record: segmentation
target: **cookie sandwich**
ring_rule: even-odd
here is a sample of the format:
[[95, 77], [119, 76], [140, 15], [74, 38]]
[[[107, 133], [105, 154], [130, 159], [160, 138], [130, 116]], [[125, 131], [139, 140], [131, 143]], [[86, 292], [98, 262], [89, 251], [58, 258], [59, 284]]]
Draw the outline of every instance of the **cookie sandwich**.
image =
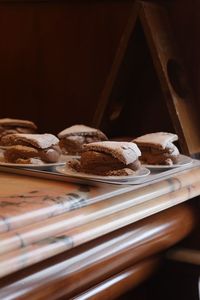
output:
[[8, 118], [2, 118], [4, 119], [0, 119], [0, 145], [2, 145], [2, 137], [8, 134], [21, 133], [36, 133], [37, 127], [34, 122], [27, 120], [16, 119]]
[[125, 142], [105, 141], [100, 142], [96, 142], [83, 145], [83, 150], [81, 154], [80, 160], [73, 160], [68, 163], [70, 167], [78, 172], [82, 172], [92, 174], [106, 176], [126, 176], [135, 174], [136, 171], [139, 170], [141, 165], [138, 158], [141, 154], [140, 150], [136, 144], [132, 142]]
[[4, 136], [2, 139], [4, 143], [7, 147], [4, 151], [4, 156], [5, 162], [23, 164], [32, 164], [49, 163], [53, 163], [58, 162], [61, 152], [59, 146], [59, 139], [55, 136], [51, 134], [12, 134]]
[[60, 139], [60, 148], [62, 149], [63, 153], [71, 155], [78, 155], [82, 152], [83, 148], [83, 145], [86, 144], [99, 141], [104, 141], [108, 140], [108, 139], [104, 133], [98, 129], [97, 129], [83, 125], [75, 125], [65, 129], [58, 134], [58, 138]]
[[176, 134], [164, 132], [155, 132], [157, 133], [152, 133], [146, 134], [137, 138], [132, 141], [137, 144], [140, 149], [142, 154], [141, 157], [141, 161], [146, 164], [155, 165], [172, 165], [177, 163], [178, 162], [179, 154], [180, 154], [178, 149], [173, 143], [173, 142], [178, 140], [178, 136]]

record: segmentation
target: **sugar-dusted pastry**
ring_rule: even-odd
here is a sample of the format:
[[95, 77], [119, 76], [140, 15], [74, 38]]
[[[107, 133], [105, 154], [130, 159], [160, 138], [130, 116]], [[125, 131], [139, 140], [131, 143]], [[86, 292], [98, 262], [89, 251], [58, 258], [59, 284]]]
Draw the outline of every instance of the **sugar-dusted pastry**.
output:
[[97, 142], [86, 144], [83, 147], [80, 160], [73, 160], [69, 162], [69, 166], [79, 172], [83, 172], [87, 173], [100, 175], [107, 176], [111, 175], [116, 176], [120, 176], [133, 175], [136, 171], [140, 169], [140, 163], [138, 158], [141, 154], [140, 150], [135, 143], [129, 142], [101, 141], [103, 142]]
[[2, 145], [1, 138], [2, 140], [2, 137], [8, 134], [21, 133], [35, 133], [37, 129], [37, 127], [32, 121], [26, 120], [17, 119], [7, 118], [2, 118], [4, 119], [0, 119], [0, 145]]
[[83, 125], [75, 125], [65, 129], [58, 134], [58, 136], [60, 140], [60, 146], [63, 152], [67, 154], [73, 155], [77, 155], [81, 153], [83, 149], [83, 144], [91, 143], [92, 142], [103, 141], [108, 140], [108, 139], [104, 133], [98, 129], [93, 128]]
[[155, 132], [157, 133], [152, 133], [146, 134], [137, 138], [132, 141], [137, 144], [140, 149], [142, 154], [141, 159], [142, 162], [146, 164], [157, 165], [172, 165], [176, 163], [177, 163], [179, 155], [180, 154], [178, 149], [173, 143], [173, 142], [178, 140], [178, 136], [176, 134], [164, 132]]
[[6, 162], [13, 163], [35, 163], [35, 158], [38, 162], [53, 163], [58, 161], [61, 153], [59, 146], [59, 141], [57, 137], [51, 134], [10, 134], [2, 137], [3, 144], [8, 147], [4, 151], [4, 157]]

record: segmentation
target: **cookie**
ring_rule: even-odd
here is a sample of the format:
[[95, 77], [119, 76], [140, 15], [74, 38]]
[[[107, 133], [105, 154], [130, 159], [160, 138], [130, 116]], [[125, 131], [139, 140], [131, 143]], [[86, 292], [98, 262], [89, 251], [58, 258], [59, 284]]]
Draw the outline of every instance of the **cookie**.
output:
[[86, 144], [98, 141], [103, 141], [108, 139], [104, 133], [98, 129], [97, 129], [83, 125], [75, 125], [65, 129], [58, 134], [58, 136], [60, 140], [60, 146], [63, 152], [64, 153], [72, 155], [76, 155], [80, 154], [83, 150], [83, 145]]
[[157, 133], [152, 133], [141, 136], [133, 140], [138, 146], [140, 149], [142, 154], [141, 157], [141, 161], [146, 164], [155, 165], [172, 165], [176, 163], [177, 163], [179, 155], [180, 154], [178, 148], [172, 142], [178, 140], [178, 136], [175, 134], [163, 132], [155, 132]]
[[41, 160], [46, 163], [54, 163], [58, 161], [61, 153], [60, 149], [58, 145], [59, 140], [54, 135], [50, 134], [11, 134], [3, 137], [2, 139], [4, 143], [5, 147], [4, 154], [5, 159], [7, 162], [18, 163], [20, 159], [25, 161], [31, 158], [37, 159]]
[[32, 121], [26, 120], [15, 119], [7, 118], [3, 118], [5, 119], [0, 119], [0, 145], [2, 145], [2, 138], [7, 135], [9, 134], [22, 133], [26, 133], [31, 134], [36, 133], [37, 127]]
[[69, 163], [70, 167], [74, 169], [78, 172], [83, 172], [91, 174], [106, 176], [118, 176], [134, 174], [139, 169], [141, 165], [138, 158], [141, 154], [136, 144], [125, 142], [111, 142], [107, 141], [105, 142], [99, 142], [87, 144], [84, 145], [80, 160], [74, 160]]
[[59, 143], [59, 141], [57, 137], [51, 134], [46, 133], [44, 134], [14, 134], [6, 135], [6, 136], [2, 138], [2, 143], [5, 145], [31, 145], [37, 148], [44, 149], [48, 148]]
[[8, 118], [3, 118], [1, 119], [0, 120], [0, 126], [3, 127], [15, 127], [37, 129], [37, 127], [34, 122], [27, 120], [16, 119]]
[[139, 147], [142, 146], [154, 148], [162, 150], [167, 148], [168, 145], [171, 145], [174, 141], [178, 140], [178, 136], [176, 134], [164, 132], [158, 132], [154, 133], [151, 133], [140, 136], [133, 140], [133, 142], [137, 144]]

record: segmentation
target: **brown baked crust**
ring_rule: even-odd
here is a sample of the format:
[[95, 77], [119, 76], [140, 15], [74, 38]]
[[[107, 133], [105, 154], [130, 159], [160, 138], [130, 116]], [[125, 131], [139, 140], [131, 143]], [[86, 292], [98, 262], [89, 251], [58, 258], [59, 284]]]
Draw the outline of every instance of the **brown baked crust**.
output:
[[149, 147], [157, 149], [163, 150], [167, 148], [170, 148], [170, 145], [172, 145], [174, 141], [178, 140], [178, 136], [176, 134], [165, 132], [154, 132], [156, 133], [151, 133], [143, 135], [134, 139], [133, 142], [137, 144], [140, 147]]
[[58, 133], [58, 136], [60, 139], [63, 138], [70, 136], [95, 136], [99, 139], [97, 140], [107, 140], [107, 138], [105, 134], [101, 131], [98, 129], [87, 126], [81, 124], [77, 124], [67, 128]]
[[35, 133], [37, 129], [37, 127], [34, 122], [27, 120], [16, 119], [8, 118], [4, 118], [0, 119], [0, 144], [1, 146], [4, 145], [4, 142], [2, 142], [3, 137], [10, 134], [22, 133], [31, 134]]
[[37, 149], [30, 147], [18, 145], [10, 147], [4, 151], [4, 157], [6, 162], [12, 163], [16, 163], [18, 159], [23, 159], [23, 160], [35, 157], [39, 157], [39, 153]]
[[120, 176], [133, 175], [139, 169], [141, 164], [140, 163], [138, 159], [137, 159], [133, 162], [127, 165], [120, 161], [116, 158], [109, 154], [93, 151], [86, 151], [82, 153], [80, 160], [74, 160], [69, 163], [70, 167], [74, 169], [78, 172], [82, 172], [92, 174], [106, 176]]
[[31, 163], [35, 161], [31, 160], [30, 159], [30, 158], [34, 158], [44, 162], [47, 163], [54, 163], [58, 161], [60, 156], [60, 153], [56, 149], [50, 148], [44, 150], [33, 148], [35, 147], [31, 147], [20, 145], [13, 145], [15, 146], [11, 146], [4, 150], [4, 157], [6, 162], [13, 163]]
[[179, 155], [172, 155], [168, 153], [154, 154], [147, 152], [142, 152], [141, 160], [144, 164], [155, 165], [172, 165], [177, 163], [178, 161]]
[[133, 140], [138, 146], [140, 149], [142, 154], [140, 159], [144, 164], [155, 165], [172, 165], [177, 163], [180, 154], [178, 149], [173, 143], [173, 141], [177, 140], [178, 136], [174, 134], [170, 133], [162, 132], [156, 132], [158, 133], [153, 133], [144, 135]]
[[0, 119], [0, 127], [17, 127], [30, 128], [36, 130], [37, 128], [36, 124], [34, 122], [27, 120], [16, 119], [10, 118], [4, 118]]
[[59, 145], [61, 149], [64, 154], [75, 155], [77, 155], [81, 153], [83, 149], [83, 145], [85, 142], [85, 137], [79, 136], [71, 136], [73, 137], [68, 137], [60, 139], [59, 144]]
[[17, 145], [32, 146], [39, 149], [46, 149], [50, 147], [59, 143], [59, 141], [56, 136], [55, 136], [51, 134], [23, 134], [17, 133], [19, 134], [10, 134], [2, 137], [1, 142], [2, 140], [2, 145], [9, 146], [13, 145]]
[[65, 153], [71, 155], [79, 155], [83, 150], [83, 145], [85, 144], [92, 143], [94, 142], [107, 140], [107, 138], [104, 134], [97, 130], [95, 132], [95, 135], [93, 131], [93, 134], [78, 134], [76, 135], [74, 134], [61, 138], [59, 144], [64, 154]]
[[126, 142], [106, 141], [102, 141], [104, 142], [99, 142], [91, 143], [84, 145], [84, 151], [96, 151], [102, 153], [110, 154], [110, 155], [126, 165], [127, 165], [134, 162], [141, 154], [141, 152], [136, 144], [132, 142]]
[[20, 164], [28, 164], [41, 165], [45, 163], [41, 160], [42, 159], [36, 158], [22, 159], [20, 158], [18, 159], [17, 159], [15, 163]]

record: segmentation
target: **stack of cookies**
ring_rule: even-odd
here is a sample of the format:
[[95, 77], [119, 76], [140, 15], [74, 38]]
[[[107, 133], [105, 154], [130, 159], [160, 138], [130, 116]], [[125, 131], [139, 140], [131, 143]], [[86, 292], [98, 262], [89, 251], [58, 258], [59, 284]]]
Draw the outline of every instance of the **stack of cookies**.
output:
[[173, 143], [173, 142], [178, 140], [178, 136], [175, 134], [164, 132], [155, 132], [157, 133], [152, 133], [141, 136], [133, 140], [133, 142], [137, 144], [140, 149], [142, 154], [141, 157], [141, 161], [146, 164], [153, 165], [172, 165], [177, 163], [180, 154], [178, 149]]
[[99, 130], [94, 128], [83, 125], [75, 125], [65, 129], [58, 134], [58, 138], [60, 139], [60, 149], [61, 147], [63, 153], [65, 154], [72, 155], [78, 155], [81, 153], [83, 149], [83, 145], [86, 144], [93, 142], [102, 141], [108, 140], [105, 134]]
[[37, 129], [37, 127], [32, 121], [26, 120], [17, 119], [7, 118], [2, 118], [4, 119], [0, 119], [0, 145], [3, 145], [2, 138], [4, 136], [9, 134], [20, 133], [35, 133]]
[[59, 141], [55, 135], [49, 134], [23, 134], [17, 133], [19, 134], [11, 134], [3, 136], [2, 139], [3, 144], [7, 146], [4, 151], [4, 158], [5, 162], [21, 164], [34, 164], [49, 163], [53, 163], [58, 162], [60, 155]]
[[141, 154], [140, 150], [135, 143], [127, 142], [101, 141], [103, 142], [97, 142], [86, 144], [83, 147], [80, 160], [74, 160], [69, 162], [69, 166], [73, 169], [79, 172], [83, 172], [91, 174], [106, 176], [122, 176], [133, 175], [136, 171], [140, 169], [140, 163], [138, 158]]

